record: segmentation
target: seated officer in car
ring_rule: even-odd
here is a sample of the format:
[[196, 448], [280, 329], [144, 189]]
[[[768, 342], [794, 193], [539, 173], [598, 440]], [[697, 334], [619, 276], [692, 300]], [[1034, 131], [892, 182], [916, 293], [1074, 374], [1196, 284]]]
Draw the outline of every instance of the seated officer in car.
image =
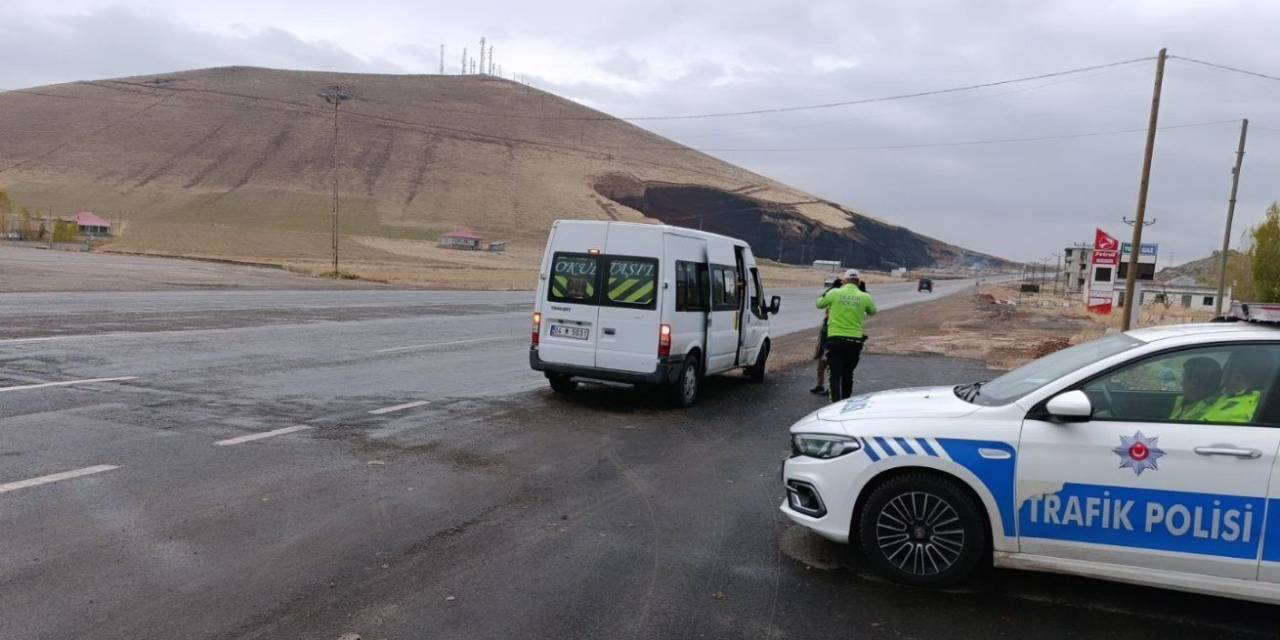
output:
[[1233, 354], [1227, 365], [1223, 378], [1223, 387], [1221, 395], [1204, 413], [1200, 420], [1207, 422], [1232, 423], [1248, 423], [1253, 420], [1260, 404], [1262, 393], [1262, 386], [1270, 382], [1275, 364], [1270, 356], [1264, 353], [1244, 351]]
[[1222, 374], [1221, 367], [1216, 360], [1206, 357], [1191, 357], [1183, 365], [1182, 387], [1183, 393], [1177, 397], [1169, 417], [1170, 420], [1185, 421], [1200, 421], [1213, 404], [1218, 400]]

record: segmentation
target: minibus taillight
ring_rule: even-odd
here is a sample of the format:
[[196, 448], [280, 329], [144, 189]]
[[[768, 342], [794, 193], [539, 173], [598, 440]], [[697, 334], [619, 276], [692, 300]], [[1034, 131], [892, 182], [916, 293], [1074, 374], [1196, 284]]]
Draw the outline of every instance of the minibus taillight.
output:
[[659, 332], [658, 355], [661, 358], [669, 358], [671, 349], [671, 326], [667, 324], [661, 324]]
[[542, 316], [540, 312], [533, 312], [532, 323], [531, 348], [536, 349], [539, 344], [540, 324], [541, 326]]

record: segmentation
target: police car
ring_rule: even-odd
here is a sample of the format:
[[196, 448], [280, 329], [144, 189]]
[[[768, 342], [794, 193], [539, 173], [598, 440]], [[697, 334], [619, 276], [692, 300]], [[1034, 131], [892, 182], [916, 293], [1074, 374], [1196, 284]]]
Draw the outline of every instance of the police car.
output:
[[[1149, 328], [1115, 334], [1051, 354], [988, 382], [863, 394], [818, 410], [791, 426], [792, 454], [782, 468], [787, 497], [780, 509], [791, 519], [829, 539], [859, 545], [873, 569], [894, 580], [914, 585], [943, 586], [963, 581], [983, 565], [1065, 573], [1280, 604], [1280, 391], [1280, 325], [1225, 322]], [[1254, 308], [1253, 317], [1279, 311]]]

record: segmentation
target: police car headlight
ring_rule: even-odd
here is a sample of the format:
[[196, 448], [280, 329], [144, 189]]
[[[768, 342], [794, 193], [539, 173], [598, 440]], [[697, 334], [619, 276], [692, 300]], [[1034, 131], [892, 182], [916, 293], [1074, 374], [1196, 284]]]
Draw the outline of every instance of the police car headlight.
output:
[[792, 450], [794, 455], [825, 459], [835, 458], [859, 450], [861, 446], [860, 442], [855, 438], [843, 436], [820, 434], [792, 434]]

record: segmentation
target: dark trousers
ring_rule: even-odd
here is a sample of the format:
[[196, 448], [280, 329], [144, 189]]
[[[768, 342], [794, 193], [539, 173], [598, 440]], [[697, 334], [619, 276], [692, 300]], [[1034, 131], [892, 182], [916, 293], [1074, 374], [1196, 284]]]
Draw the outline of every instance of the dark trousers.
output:
[[829, 366], [829, 389], [830, 397], [833, 402], [845, 399], [852, 396], [853, 374], [859, 362], [863, 346], [865, 341], [838, 337], [829, 337], [827, 341], [827, 358]]

